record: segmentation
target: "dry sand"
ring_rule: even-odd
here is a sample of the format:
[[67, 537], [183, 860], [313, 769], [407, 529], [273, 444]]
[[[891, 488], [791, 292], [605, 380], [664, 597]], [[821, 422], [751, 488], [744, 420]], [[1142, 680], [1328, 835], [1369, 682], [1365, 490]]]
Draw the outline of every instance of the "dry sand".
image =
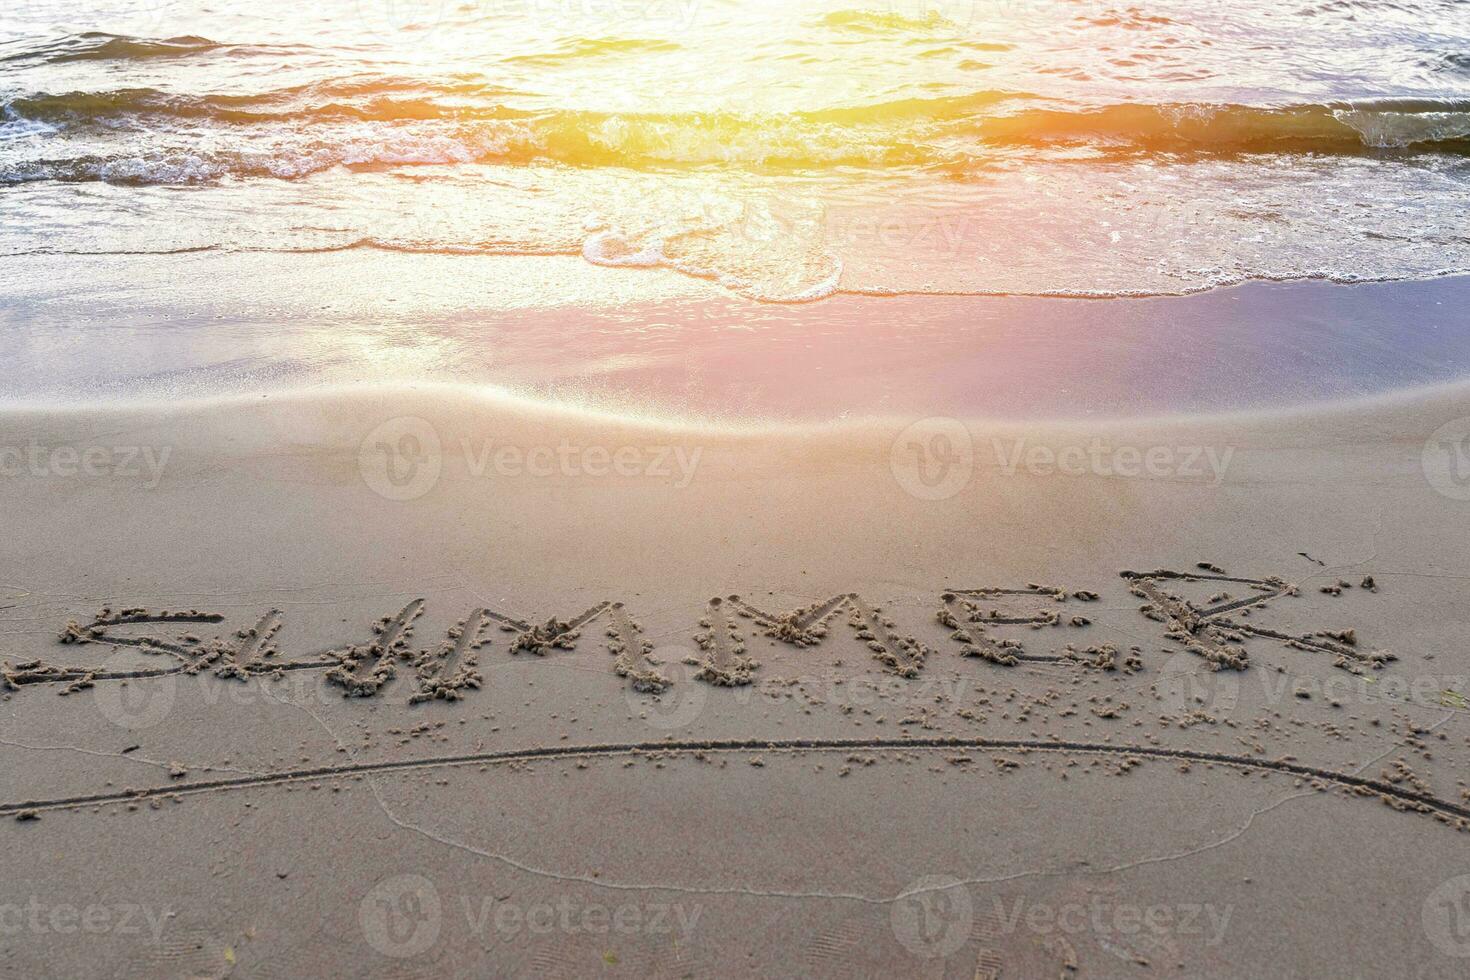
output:
[[716, 430], [580, 415], [448, 387], [355, 390], [172, 406], [6, 413], [0, 578], [0, 654], [8, 684], [0, 709], [0, 974], [20, 976], [642, 976], [1463, 976], [1470, 952], [1470, 732], [1465, 589], [1470, 572], [1470, 487], [1453, 465], [1470, 389], [1448, 388], [1296, 413], [1049, 427], [955, 420], [760, 430]]

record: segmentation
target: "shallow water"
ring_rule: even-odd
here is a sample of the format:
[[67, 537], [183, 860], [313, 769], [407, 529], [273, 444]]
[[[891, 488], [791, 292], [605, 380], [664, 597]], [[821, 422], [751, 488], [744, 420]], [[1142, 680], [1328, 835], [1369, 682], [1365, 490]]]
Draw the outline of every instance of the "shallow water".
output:
[[933, 0], [741, 0], [329, 0], [316, 4], [207, 6], [171, 0], [106, 0], [90, 5], [21, 0], [0, 12], [0, 254], [249, 250], [565, 254], [596, 264], [669, 267], [757, 301], [813, 300], [838, 292], [1129, 295], [1184, 293], [1248, 279], [1382, 280], [1470, 272], [1470, 3], [1447, 0], [1154, 2]]

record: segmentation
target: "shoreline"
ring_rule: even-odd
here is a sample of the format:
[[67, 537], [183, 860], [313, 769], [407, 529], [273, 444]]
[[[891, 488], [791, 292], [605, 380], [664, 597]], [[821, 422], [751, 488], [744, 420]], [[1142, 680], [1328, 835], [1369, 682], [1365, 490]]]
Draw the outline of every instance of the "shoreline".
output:
[[612, 407], [537, 397], [490, 385], [447, 381], [406, 381], [343, 383], [268, 392], [225, 393], [164, 401], [150, 399], [80, 402], [0, 402], [0, 422], [73, 421], [133, 418], [163, 422], [170, 416], [255, 409], [263, 403], [299, 407], [337, 402], [410, 401], [461, 403], [465, 408], [536, 421], [670, 433], [703, 434], [740, 440], [772, 435], [798, 438], [861, 437], [864, 433], [893, 431], [916, 422], [942, 419], [1001, 433], [1039, 432], [1047, 436], [1083, 429], [1103, 434], [1240, 425], [1342, 420], [1421, 410], [1436, 404], [1455, 404], [1470, 396], [1470, 377], [1323, 401], [1238, 408], [1226, 411], [1127, 416], [1022, 418], [978, 415], [955, 416], [908, 413], [800, 421], [719, 419], [632, 412], [621, 406]]
[[[849, 418], [948, 416], [1051, 420], [1205, 415], [1333, 403], [1470, 379], [1470, 350], [1454, 311], [1470, 300], [1470, 277], [1379, 284], [1251, 283], [1180, 297], [1123, 299], [1115, 303], [1027, 297], [839, 297], [801, 306], [774, 306], [735, 299], [717, 287], [656, 270], [595, 268], [574, 260], [348, 254], [321, 256], [200, 256], [88, 265], [84, 290], [45, 284], [77, 281], [77, 269], [57, 279], [0, 263], [0, 281], [16, 287], [0, 315], [19, 340], [9, 359], [15, 378], [0, 407], [186, 400], [331, 389], [344, 383], [481, 385], [529, 399], [570, 401], [615, 413], [638, 409], [667, 420], [802, 424]], [[197, 276], [221, 283], [219, 292], [202, 294], [177, 288]], [[334, 284], [327, 304], [318, 296], [322, 281]]]

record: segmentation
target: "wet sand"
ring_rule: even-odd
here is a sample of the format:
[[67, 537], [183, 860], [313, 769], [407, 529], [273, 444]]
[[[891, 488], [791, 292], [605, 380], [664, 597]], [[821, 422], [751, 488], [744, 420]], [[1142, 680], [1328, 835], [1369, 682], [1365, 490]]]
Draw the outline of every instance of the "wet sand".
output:
[[14, 339], [7, 358], [13, 376], [0, 394], [0, 407], [308, 391], [328, 384], [434, 382], [489, 386], [519, 395], [597, 409], [718, 422], [822, 422], [837, 418], [952, 416], [1014, 419], [1121, 418], [1290, 408], [1447, 383], [1470, 376], [1462, 310], [1470, 303], [1470, 277], [1345, 285], [1325, 281], [1255, 282], [1183, 296], [1113, 299], [1018, 296], [841, 294], [818, 303], [774, 304], [741, 299], [710, 283], [663, 270], [594, 267], [575, 257], [430, 255], [355, 251], [314, 255], [202, 253], [185, 255], [14, 256], [0, 267], [0, 324]]
[[146, 406], [6, 412], [0, 592], [0, 795], [5, 970], [21, 975], [623, 975], [1228, 976], [1461, 975], [1469, 948], [1455, 916], [1470, 889], [1464, 593], [1470, 389], [1458, 386], [1292, 411], [1108, 423], [1021, 423], [969, 417], [813, 426], [715, 428], [592, 416], [449, 386], [419, 385]]

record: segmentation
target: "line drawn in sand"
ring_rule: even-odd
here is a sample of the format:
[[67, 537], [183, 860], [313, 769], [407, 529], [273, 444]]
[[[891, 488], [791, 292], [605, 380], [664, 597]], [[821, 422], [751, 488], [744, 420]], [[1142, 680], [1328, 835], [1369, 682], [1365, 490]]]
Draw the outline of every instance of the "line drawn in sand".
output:
[[417, 688], [409, 698], [410, 705], [433, 700], [458, 701], [466, 689], [479, 689], [484, 681], [478, 669], [477, 651], [489, 643], [490, 618], [486, 609], [477, 608], [449, 630], [445, 641], [436, 650], [423, 652], [414, 663]]
[[[1291, 634], [1244, 622], [1247, 617], [1281, 597], [1299, 595], [1299, 587], [1275, 576], [1262, 579], [1232, 576], [1210, 563], [1199, 563], [1198, 571], [1182, 572], [1163, 569], [1143, 573], [1126, 571], [1119, 574], [1129, 582], [1132, 594], [1147, 601], [1139, 609], [1147, 617], [1165, 625], [1166, 635], [1209, 663], [1212, 670], [1247, 670], [1251, 661], [1244, 645], [1248, 637], [1279, 640], [1291, 648], [1332, 655], [1334, 666], [1360, 676], [1399, 658], [1385, 651], [1364, 652], [1358, 648], [1355, 630], [1321, 630], [1314, 633]], [[1168, 582], [1244, 585], [1252, 594], [1238, 598], [1225, 591], [1214, 594], [1200, 606], [1166, 588]], [[1377, 591], [1371, 576], [1363, 580], [1363, 589]]]
[[275, 656], [276, 650], [272, 642], [283, 625], [282, 612], [277, 609], [271, 609], [257, 621], [255, 626], [239, 632], [236, 637], [241, 641], [230, 657], [217, 672], [222, 676], [247, 676], [258, 669], [258, 665]]
[[886, 671], [905, 678], [917, 678], [925, 659], [933, 650], [915, 638], [897, 633], [894, 621], [883, 615], [880, 607], [870, 605], [858, 593], [843, 593], [788, 612], [771, 613], [754, 606], [737, 595], [728, 597], [728, 603], [737, 615], [755, 621], [767, 637], [795, 647], [804, 648], [820, 644], [827, 635], [829, 621], [845, 610], [848, 615], [847, 624], [858, 640], [863, 641]]
[[[101, 667], [48, 664], [38, 660], [0, 664], [0, 680], [5, 688], [15, 689], [34, 684], [65, 684], [60, 693], [64, 695], [92, 687], [97, 681], [130, 680], [198, 670], [231, 652], [223, 640], [206, 645], [193, 633], [183, 633], [174, 638], [140, 637], [114, 634], [113, 629], [127, 626], [177, 624], [217, 624], [223, 622], [223, 616], [191, 610], [183, 612], [156, 611], [134, 608], [114, 612], [110, 607], [104, 607], [87, 624], [70, 621], [57, 636], [62, 644], [105, 644], [114, 648], [131, 647], [143, 653], [170, 657], [176, 662], [163, 668], [107, 669]], [[251, 658], [261, 645], [248, 640], [234, 651], [235, 660], [248, 645]], [[262, 622], [280, 614], [273, 609]]]
[[586, 759], [634, 754], [697, 755], [701, 753], [848, 752], [856, 750], [960, 750], [1071, 753], [1120, 757], [1136, 765], [1143, 758], [1230, 766], [1249, 771], [1281, 773], [1312, 781], [1319, 789], [1331, 782], [1360, 797], [1376, 796], [1396, 810], [1430, 815], [1461, 830], [1470, 830], [1470, 805], [1444, 799], [1410, 785], [1372, 779], [1293, 761], [1145, 744], [1122, 744], [1055, 739], [936, 736], [911, 737], [675, 740], [546, 746], [428, 757], [284, 769], [268, 773], [171, 783], [163, 786], [0, 803], [0, 816], [32, 818], [39, 812], [118, 803], [127, 804], [159, 798], [224, 792], [383, 773], [552, 759]]
[[[1012, 637], [996, 639], [990, 633], [997, 627], [1024, 626], [1034, 630], [1062, 624], [1062, 613], [1054, 609], [1036, 608], [1021, 611], [997, 605], [1019, 599], [1045, 599], [1055, 603], [1066, 603], [1070, 593], [1060, 588], [1029, 583], [1023, 588], [999, 588], [955, 589], [941, 594], [942, 607], [937, 616], [938, 622], [952, 631], [951, 638], [962, 645], [962, 656], [980, 658], [1002, 666], [1014, 666], [1020, 663], [1062, 663], [1079, 659], [1065, 654], [1036, 655], [1027, 653], [1021, 640]], [[1098, 594], [1078, 589], [1069, 596], [1083, 602], [1097, 601]], [[1091, 621], [1083, 615], [1073, 615], [1067, 620], [1072, 627], [1086, 627]]]
[[115, 613], [105, 608], [84, 625], [72, 620], [59, 634], [60, 643], [124, 648], [171, 659], [167, 666], [120, 669], [30, 661], [0, 664], [0, 685], [11, 691], [34, 685], [64, 685], [59, 693], [68, 694], [94, 686], [97, 682], [195, 674], [210, 668], [216, 676], [244, 680], [296, 670], [325, 670], [325, 680], [341, 688], [345, 697], [371, 697], [380, 693], [398, 674], [399, 663], [411, 666], [416, 687], [409, 697], [410, 704], [433, 700], [459, 700], [467, 690], [483, 685], [477, 651], [488, 644], [493, 625], [515, 635], [508, 650], [513, 655], [526, 652], [542, 657], [556, 649], [574, 650], [582, 628], [606, 614], [610, 619], [608, 650], [615, 656], [613, 673], [630, 678], [636, 690], [660, 691], [670, 683], [655, 671], [640, 626], [628, 616], [621, 602], [603, 601], [568, 622], [554, 617], [538, 625], [486, 608], [476, 608], [449, 630], [446, 639], [435, 649], [416, 650], [410, 645], [415, 624], [425, 611], [426, 599], [412, 599], [394, 615], [382, 617], [373, 624], [371, 641], [332, 648], [301, 660], [278, 660], [275, 640], [284, 623], [279, 609], [270, 609], [252, 627], [241, 629], [232, 637], [205, 640], [190, 632], [161, 636], [129, 636], [114, 631], [122, 626], [220, 624], [225, 618], [215, 613], [151, 611], [138, 608]]
[[628, 616], [624, 602], [605, 600], [591, 607], [575, 618], [565, 621], [552, 617], [542, 624], [534, 625], [522, 619], [487, 610], [487, 615], [499, 623], [501, 630], [517, 634], [510, 647], [511, 655], [527, 652], [544, 657], [557, 649], [574, 650], [584, 628], [606, 616], [610, 622], [605, 631], [607, 651], [614, 657], [612, 670], [617, 676], [628, 678], [634, 691], [659, 692], [670, 686], [672, 682], [656, 670], [656, 665], [649, 656], [654, 646], [642, 637], [642, 627]]
[[[755, 673], [761, 666], [760, 662], [746, 654], [746, 640], [737, 622], [726, 614], [727, 605], [719, 596], [709, 599], [707, 616], [699, 622], [704, 631], [695, 635], [694, 641], [707, 655], [703, 661], [696, 660], [691, 666], [698, 666], [697, 679], [715, 686], [736, 687], [753, 683]], [[747, 616], [755, 617], [755, 612], [747, 612]], [[738, 597], [731, 597], [732, 601], [738, 601]]]
[[412, 660], [408, 645], [416, 619], [424, 612], [425, 599], [411, 600], [397, 615], [380, 619], [372, 626], [377, 638], [367, 644], [351, 646], [328, 654], [338, 662], [326, 672], [326, 680], [342, 687], [347, 696], [366, 697], [374, 695], [396, 675], [395, 659]]
[[642, 627], [629, 617], [622, 602], [613, 602], [609, 607], [612, 624], [607, 631], [609, 652], [615, 657], [613, 669], [618, 676], [628, 678], [632, 689], [644, 693], [659, 693], [671, 686], [672, 681], [657, 671], [650, 655], [653, 648], [652, 642], [642, 639]]
[[[484, 606], [470, 611], [435, 649], [413, 649], [410, 640], [427, 601], [418, 597], [372, 625], [373, 639], [293, 660], [279, 658], [275, 642], [283, 623], [281, 610], [269, 609], [252, 627], [206, 641], [194, 634], [138, 636], [119, 631], [126, 627], [167, 625], [180, 628], [224, 622], [215, 613], [104, 609], [85, 625], [70, 621], [60, 634], [61, 643], [125, 648], [173, 661], [163, 667], [51, 664], [38, 660], [0, 664], [0, 682], [11, 691], [36, 684], [59, 685], [63, 695], [104, 682], [211, 671], [223, 678], [281, 677], [285, 671], [318, 669], [348, 697], [375, 697], [396, 677], [400, 664], [411, 666], [414, 685], [408, 701], [458, 700], [484, 683], [477, 652], [490, 642], [488, 631], [494, 627], [513, 635], [507, 652], [544, 657], [556, 651], [573, 651], [585, 628], [602, 619], [613, 672], [638, 693], [661, 693], [673, 684], [651, 655], [654, 648], [622, 602], [603, 600], [568, 621], [554, 617], [535, 623]], [[1299, 590], [1282, 579], [1231, 576], [1203, 562], [1196, 571], [1122, 572], [1132, 594], [1146, 600], [1140, 612], [1165, 626], [1167, 635], [1216, 669], [1244, 670], [1248, 667], [1247, 638], [1273, 639], [1300, 650], [1332, 655], [1335, 666], [1359, 675], [1397, 659], [1391, 654], [1358, 650], [1356, 633], [1350, 629], [1291, 634], [1247, 621], [1252, 612]], [[802, 650], [825, 642], [834, 618], [845, 614], [848, 628], [888, 674], [915, 679], [934, 650], [911, 634], [902, 633], [891, 617], [853, 591], [787, 611], [769, 612], [736, 595], [709, 600], [694, 639], [704, 658], [685, 658], [700, 682], [735, 688], [753, 683], [761, 662], [750, 656], [740, 620], [750, 621], [769, 640]], [[1087, 616], [1069, 615], [1055, 604], [1097, 601], [1098, 593], [1029, 583], [1025, 586], [945, 590], [936, 618], [965, 655], [1008, 667], [1020, 664], [1073, 664], [1129, 672], [1142, 667], [1139, 647], [1123, 653], [1109, 644], [1078, 650], [1071, 645], [1047, 654], [1029, 653], [1020, 639], [995, 635], [1004, 628], [1088, 627]], [[1223, 590], [1199, 604], [1171, 590], [1171, 583], [1245, 587], [1250, 593], [1238, 598]], [[1371, 577], [1363, 579], [1363, 589], [1377, 591]]]

